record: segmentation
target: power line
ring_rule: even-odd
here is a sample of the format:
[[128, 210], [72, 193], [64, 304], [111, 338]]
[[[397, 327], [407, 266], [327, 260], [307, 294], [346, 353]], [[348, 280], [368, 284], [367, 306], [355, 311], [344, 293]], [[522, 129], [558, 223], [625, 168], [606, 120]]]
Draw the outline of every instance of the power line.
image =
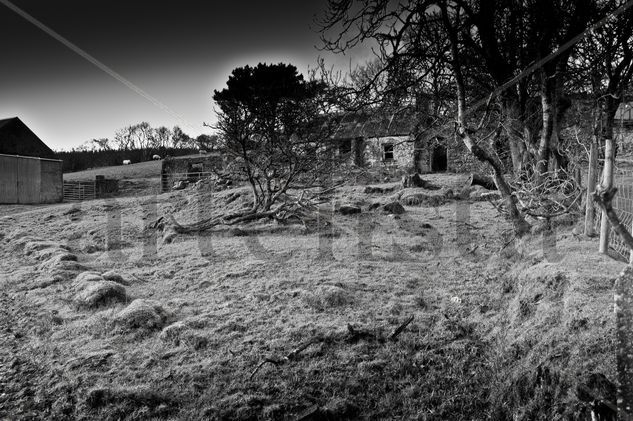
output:
[[185, 126], [196, 131], [196, 127], [188, 122], [179, 114], [174, 111], [168, 106], [115, 71], [52, 29], [22, 9], [12, 3], [8, 0], [0, 0], [0, 3], [8, 8], [53, 38], [65, 46], [72, 51], [86, 60], [127, 87], [134, 92], [165, 112]]

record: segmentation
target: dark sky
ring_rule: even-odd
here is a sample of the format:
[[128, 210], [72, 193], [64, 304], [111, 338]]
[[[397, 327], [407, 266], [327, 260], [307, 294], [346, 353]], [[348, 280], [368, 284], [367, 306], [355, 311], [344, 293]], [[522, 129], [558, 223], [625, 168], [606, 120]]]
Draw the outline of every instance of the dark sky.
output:
[[321, 13], [326, 4], [325, 0], [210, 1], [194, 0], [169, 1], [125, 0], [12, 0], [14, 4], [148, 93], [183, 118], [178, 120], [99, 69], [2, 4], [0, 0], [0, 34], [2, 41], [0, 75], [0, 118], [18, 116], [53, 149], [75, 147], [92, 138], [113, 137], [115, 130], [129, 124], [148, 120], [153, 126], [178, 124], [192, 136], [209, 131], [201, 122], [214, 122], [212, 91], [224, 87], [229, 74], [234, 67], [261, 62], [283, 62], [295, 64], [305, 75], [309, 66], [314, 67], [318, 56], [341, 69], [348, 69], [350, 61], [362, 62], [369, 58], [369, 53], [364, 51], [345, 56], [333, 56], [315, 49], [320, 40], [314, 30], [313, 16]]

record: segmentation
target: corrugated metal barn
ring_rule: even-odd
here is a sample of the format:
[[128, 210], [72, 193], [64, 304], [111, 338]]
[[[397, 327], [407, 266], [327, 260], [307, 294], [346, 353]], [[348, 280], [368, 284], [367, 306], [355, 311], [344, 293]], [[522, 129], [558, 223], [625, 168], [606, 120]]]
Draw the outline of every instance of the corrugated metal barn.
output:
[[61, 202], [63, 197], [63, 186], [62, 161], [53, 159], [55, 153], [39, 139], [19, 118], [15, 118], [0, 120], [0, 204], [29, 204]]

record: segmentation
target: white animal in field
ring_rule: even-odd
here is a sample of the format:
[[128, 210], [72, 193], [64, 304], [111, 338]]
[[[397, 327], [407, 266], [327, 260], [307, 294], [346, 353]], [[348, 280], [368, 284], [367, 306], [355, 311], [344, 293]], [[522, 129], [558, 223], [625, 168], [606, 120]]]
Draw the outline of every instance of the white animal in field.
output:
[[128, 159], [124, 160], [123, 161], [123, 165], [127, 165], [131, 164], [131, 160], [126, 160]]
[[203, 149], [199, 149], [199, 154], [207, 154], [207, 151]]
[[156, 155], [153, 155], [152, 159], [155, 160], [159, 160], [161, 159], [160, 155], [154, 154]]

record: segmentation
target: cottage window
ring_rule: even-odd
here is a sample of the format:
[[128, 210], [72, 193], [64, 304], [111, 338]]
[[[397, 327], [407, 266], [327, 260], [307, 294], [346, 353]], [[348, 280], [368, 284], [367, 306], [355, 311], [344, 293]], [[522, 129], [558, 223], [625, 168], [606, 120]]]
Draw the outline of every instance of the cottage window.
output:
[[383, 156], [384, 161], [392, 161], [394, 158], [394, 148], [393, 144], [384, 144], [383, 147]]
[[339, 155], [341, 156], [345, 156], [351, 153], [352, 147], [352, 143], [351, 139], [346, 139], [348, 140], [343, 140], [339, 145]]

